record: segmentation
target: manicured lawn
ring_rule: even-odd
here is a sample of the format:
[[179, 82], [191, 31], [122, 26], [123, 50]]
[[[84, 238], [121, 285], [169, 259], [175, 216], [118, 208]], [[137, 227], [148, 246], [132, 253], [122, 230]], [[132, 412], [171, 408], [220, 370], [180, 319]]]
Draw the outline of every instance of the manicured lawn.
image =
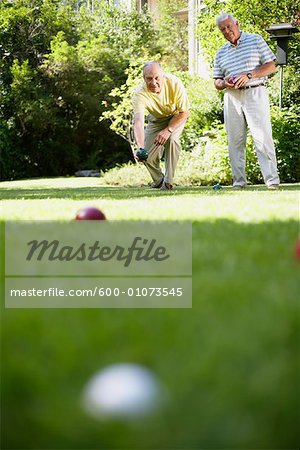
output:
[[299, 214], [299, 201], [300, 185], [284, 185], [280, 191], [268, 191], [265, 186], [250, 186], [244, 191], [235, 191], [230, 187], [225, 187], [219, 191], [215, 191], [210, 187], [178, 187], [172, 192], [161, 192], [154, 189], [145, 188], [125, 188], [105, 186], [100, 186], [97, 178], [62, 178], [60, 179], [42, 179], [0, 183], [0, 195], [3, 200], [0, 212], [0, 220], [72, 220], [81, 206], [94, 205], [104, 211], [109, 220], [171, 220], [214, 221], [218, 219], [226, 219], [241, 223], [256, 223], [274, 220], [283, 221], [298, 220]]
[[[0, 184], [1, 205], [0, 218], [4, 220], [36, 219], [71, 221], [80, 207], [88, 205], [99, 207], [110, 220], [191, 220], [193, 224], [193, 309], [104, 309], [100, 310], [74, 309], [14, 310], [1, 308], [2, 340], [2, 449], [147, 449], [285, 449], [299, 447], [299, 295], [299, 263], [294, 256], [294, 248], [299, 232], [299, 199], [300, 185], [287, 185], [272, 193], [262, 186], [252, 186], [241, 192], [226, 188], [216, 192], [210, 187], [178, 188], [171, 193], [139, 188], [120, 188], [98, 186], [97, 179], [69, 179], [10, 181]], [[155, 372], [168, 391], [170, 403], [155, 416], [132, 424], [118, 422], [100, 423], [86, 416], [80, 406], [80, 392], [89, 377], [104, 366], [119, 362], [133, 362], [145, 365]]]

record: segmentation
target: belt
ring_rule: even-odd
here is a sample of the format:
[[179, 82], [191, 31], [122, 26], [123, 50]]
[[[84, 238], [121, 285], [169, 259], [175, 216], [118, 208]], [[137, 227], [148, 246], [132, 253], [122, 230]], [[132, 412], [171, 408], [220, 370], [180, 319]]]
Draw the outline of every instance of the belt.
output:
[[261, 86], [265, 86], [265, 83], [261, 83], [259, 84], [246, 86], [238, 88], [240, 90], [242, 90], [254, 88]]

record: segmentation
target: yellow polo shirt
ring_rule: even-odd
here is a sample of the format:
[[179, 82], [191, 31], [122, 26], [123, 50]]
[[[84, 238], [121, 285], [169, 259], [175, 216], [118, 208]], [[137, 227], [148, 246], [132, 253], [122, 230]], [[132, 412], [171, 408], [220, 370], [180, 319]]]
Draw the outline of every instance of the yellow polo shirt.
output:
[[186, 91], [180, 79], [174, 75], [168, 74], [164, 74], [165, 79], [160, 94], [155, 94], [148, 90], [145, 82], [141, 83], [136, 89], [133, 96], [133, 110], [134, 114], [141, 113], [145, 114], [146, 111], [157, 118], [171, 117], [176, 113], [189, 111], [189, 103]]

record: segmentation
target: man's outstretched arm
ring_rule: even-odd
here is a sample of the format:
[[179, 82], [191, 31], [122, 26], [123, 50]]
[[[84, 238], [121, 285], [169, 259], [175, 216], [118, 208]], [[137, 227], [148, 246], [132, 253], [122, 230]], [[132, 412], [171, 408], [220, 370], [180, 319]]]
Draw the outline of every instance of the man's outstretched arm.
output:
[[142, 113], [136, 113], [134, 116], [134, 133], [135, 141], [137, 145], [138, 148], [144, 148], [145, 137], [144, 126], [144, 114]]

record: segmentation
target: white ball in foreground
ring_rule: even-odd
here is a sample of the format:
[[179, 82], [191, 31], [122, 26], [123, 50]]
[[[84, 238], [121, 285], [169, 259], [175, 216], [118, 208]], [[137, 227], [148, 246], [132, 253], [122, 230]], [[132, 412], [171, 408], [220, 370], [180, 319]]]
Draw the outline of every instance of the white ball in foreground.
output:
[[150, 371], [142, 366], [134, 364], [114, 364], [96, 373], [88, 382], [84, 389], [83, 396], [83, 407], [88, 414], [98, 419], [134, 419], [150, 413], [154, 410], [160, 401], [161, 388], [154, 374]]

